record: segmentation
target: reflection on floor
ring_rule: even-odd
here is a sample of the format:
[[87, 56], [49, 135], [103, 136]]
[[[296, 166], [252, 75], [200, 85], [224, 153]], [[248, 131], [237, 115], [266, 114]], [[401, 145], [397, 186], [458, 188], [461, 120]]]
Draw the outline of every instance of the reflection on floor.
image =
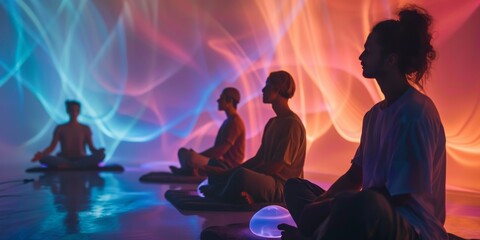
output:
[[[121, 173], [72, 172], [62, 173], [39, 173], [23, 175], [25, 179], [31, 178], [35, 181], [25, 183], [23, 178], [15, 179], [5, 179], [0, 176], [0, 239], [198, 239], [202, 229], [208, 226], [247, 222], [254, 213], [250, 212], [237, 213], [231, 212], [179, 212], [162, 196], [167, 189], [194, 189], [196, 185], [182, 184], [147, 184], [139, 182], [137, 178], [145, 172], [133, 171]], [[447, 200], [447, 218], [446, 227], [448, 231], [465, 238], [480, 238], [480, 194], [448, 191]], [[305, 176], [324, 186], [333, 180], [332, 177], [308, 175]]]

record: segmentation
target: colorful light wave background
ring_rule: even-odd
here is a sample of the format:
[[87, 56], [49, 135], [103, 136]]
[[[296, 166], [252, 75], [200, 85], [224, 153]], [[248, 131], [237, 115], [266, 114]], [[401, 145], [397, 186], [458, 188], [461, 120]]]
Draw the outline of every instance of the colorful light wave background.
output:
[[[233, 86], [241, 90], [242, 100], [238, 108], [247, 128], [247, 157], [253, 156], [259, 145], [264, 125], [273, 114], [269, 105], [261, 104], [261, 89], [269, 72], [281, 69], [289, 71], [296, 79], [297, 91], [290, 104], [303, 120], [308, 134], [308, 153], [305, 170], [338, 176], [346, 170], [358, 144], [363, 114], [383, 96], [374, 80], [362, 78], [358, 57], [373, 23], [395, 16], [395, 10], [411, 1], [325, 1], [320, 0], [300, 1], [254, 0], [238, 1], [206, 0], [147, 1], [109, 0], [71, 0], [22, 1], [5, 0], [0, 3], [1, 42], [0, 47], [0, 143], [2, 172], [32, 166], [29, 160], [35, 152], [46, 147], [50, 141], [54, 126], [67, 120], [63, 105], [66, 99], [76, 99], [82, 102], [81, 120], [92, 127], [95, 145], [107, 148], [107, 161], [145, 168], [176, 163], [176, 150], [182, 146], [202, 150], [212, 145], [216, 133], [225, 116], [216, 110], [216, 100], [224, 87]], [[434, 42], [439, 57], [434, 66], [426, 91], [436, 104], [446, 129], [448, 154], [447, 184], [449, 188], [480, 191], [480, 66], [477, 59], [480, 54], [480, 1], [416, 0], [434, 16]]]

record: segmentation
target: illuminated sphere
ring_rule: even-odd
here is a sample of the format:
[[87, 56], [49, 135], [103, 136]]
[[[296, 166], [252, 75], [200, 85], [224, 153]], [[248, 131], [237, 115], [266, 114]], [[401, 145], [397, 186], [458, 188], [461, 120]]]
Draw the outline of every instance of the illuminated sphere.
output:
[[202, 194], [204, 193], [201, 193], [200, 188], [201, 187], [205, 185], [208, 185], [208, 178], [206, 179], [199, 184], [197, 188], [197, 195], [201, 197], [206, 197]]
[[280, 223], [285, 223], [296, 227], [295, 223], [287, 209], [280, 206], [275, 205], [271, 205], [263, 208], [254, 214], [250, 221], [249, 226], [251, 232], [256, 235], [262, 237], [273, 238], [277, 238], [281, 237], [281, 231], [277, 227]]

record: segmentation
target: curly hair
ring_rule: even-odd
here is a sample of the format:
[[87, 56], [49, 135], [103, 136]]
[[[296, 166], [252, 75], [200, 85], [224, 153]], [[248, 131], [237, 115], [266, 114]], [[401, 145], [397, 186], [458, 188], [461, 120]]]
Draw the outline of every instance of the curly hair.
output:
[[436, 52], [431, 44], [432, 36], [430, 29], [432, 21], [432, 17], [428, 14], [426, 10], [415, 5], [410, 5], [401, 9], [398, 14], [400, 20], [395, 20], [391, 19], [380, 22], [373, 27], [372, 32], [377, 35], [383, 56], [394, 53], [398, 56], [398, 65], [400, 72], [406, 76], [406, 79], [423, 90], [429, 76], [429, 72], [432, 62], [436, 57]]

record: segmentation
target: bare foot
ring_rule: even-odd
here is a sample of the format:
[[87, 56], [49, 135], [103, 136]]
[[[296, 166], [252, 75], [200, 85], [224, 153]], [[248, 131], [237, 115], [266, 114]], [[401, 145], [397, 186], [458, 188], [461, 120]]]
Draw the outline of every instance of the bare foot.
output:
[[250, 205], [254, 203], [254, 201], [250, 194], [246, 192], [242, 191], [244, 192], [241, 192], [241, 195], [244, 200], [245, 203]]

